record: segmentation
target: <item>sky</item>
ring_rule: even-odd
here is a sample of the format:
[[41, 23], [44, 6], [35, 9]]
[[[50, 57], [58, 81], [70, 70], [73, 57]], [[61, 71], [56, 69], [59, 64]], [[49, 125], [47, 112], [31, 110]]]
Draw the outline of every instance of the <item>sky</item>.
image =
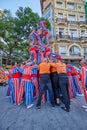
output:
[[37, 13], [41, 16], [40, 2], [40, 0], [0, 0], [0, 9], [4, 10], [5, 9], [10, 9], [10, 10], [12, 13], [14, 17], [15, 15], [16, 10], [21, 6], [24, 7], [29, 7], [33, 10], [32, 11]]

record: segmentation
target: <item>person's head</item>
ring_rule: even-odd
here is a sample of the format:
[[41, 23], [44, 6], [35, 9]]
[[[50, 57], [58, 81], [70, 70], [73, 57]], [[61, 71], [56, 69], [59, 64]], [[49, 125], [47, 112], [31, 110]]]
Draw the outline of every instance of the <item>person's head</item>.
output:
[[25, 65], [26, 64], [25, 60], [23, 63], [22, 61], [22, 65]]
[[16, 65], [15, 64], [15, 62], [12, 62], [12, 66]]
[[21, 67], [21, 63], [18, 63], [18, 67]]
[[45, 58], [44, 57], [43, 62], [47, 62], [47, 58]]
[[62, 59], [63, 60], [61, 56], [58, 56], [57, 59], [58, 63], [60, 60], [62, 63]]
[[65, 60], [61, 60], [61, 62], [66, 64]]
[[15, 62], [15, 66], [16, 66], [20, 63], [17, 62]]
[[57, 61], [57, 59], [55, 57], [52, 61], [54, 62], [52, 63], [56, 63]]
[[83, 58], [80, 62], [80, 64], [82, 67], [85, 63], [86, 64], [85, 58], [84, 60]]
[[57, 58], [56, 62], [62, 62], [62, 60], [58, 59]]
[[30, 61], [30, 65], [36, 65], [37, 63], [36, 59], [35, 61], [34, 59], [31, 63]]

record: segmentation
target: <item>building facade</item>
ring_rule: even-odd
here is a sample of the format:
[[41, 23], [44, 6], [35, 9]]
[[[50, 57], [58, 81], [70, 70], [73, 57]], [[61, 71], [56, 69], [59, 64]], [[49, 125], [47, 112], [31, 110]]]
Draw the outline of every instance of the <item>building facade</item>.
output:
[[62, 58], [66, 60], [70, 60], [71, 62], [79, 60], [85, 56], [86, 59], [87, 57], [87, 23], [86, 19], [85, 14], [84, 0], [41, 0], [41, 8], [43, 17], [49, 20], [51, 24], [51, 32], [50, 30], [51, 38], [50, 43], [54, 52], [59, 52], [59, 53], [62, 57]]

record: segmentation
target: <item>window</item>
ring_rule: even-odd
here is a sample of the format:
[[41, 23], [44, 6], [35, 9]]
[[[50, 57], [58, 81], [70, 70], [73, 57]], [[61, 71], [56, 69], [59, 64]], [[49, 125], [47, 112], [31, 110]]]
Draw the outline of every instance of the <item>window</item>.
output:
[[64, 28], [59, 28], [59, 37], [62, 38], [63, 38], [64, 34]]
[[78, 10], [81, 11], [81, 6], [78, 6]]
[[83, 48], [82, 51], [83, 49], [83, 54], [87, 54], [87, 47], [83, 47]]
[[79, 55], [80, 53], [80, 49], [76, 46], [72, 46], [69, 51], [70, 53], [70, 55]]
[[58, 13], [58, 18], [63, 18], [63, 13]]
[[81, 30], [81, 36], [85, 36], [85, 30]]
[[72, 37], [70, 38], [77, 37], [77, 30], [75, 29], [70, 29], [70, 37]]
[[73, 10], [74, 8], [74, 3], [67, 3], [67, 8]]
[[84, 16], [80, 16], [80, 21], [84, 21]]
[[69, 15], [68, 18], [69, 21], [75, 21], [75, 15]]
[[58, 8], [62, 8], [63, 3], [61, 2], [57, 2], [57, 6]]
[[64, 46], [60, 46], [59, 49], [59, 53], [62, 54], [66, 54], [66, 47]]
[[46, 16], [46, 19], [49, 19], [51, 15], [50, 12], [51, 11], [49, 11]]

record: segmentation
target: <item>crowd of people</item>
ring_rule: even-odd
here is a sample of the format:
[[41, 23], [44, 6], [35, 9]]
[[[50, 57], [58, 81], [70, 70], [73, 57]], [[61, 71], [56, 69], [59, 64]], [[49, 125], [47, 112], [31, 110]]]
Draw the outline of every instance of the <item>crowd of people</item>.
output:
[[[7, 94], [8, 96], [9, 94], [11, 103], [14, 103], [20, 105], [24, 99], [27, 108], [31, 108], [33, 105], [33, 99], [35, 98], [37, 101], [36, 107], [39, 109], [41, 108], [41, 101], [45, 102], [49, 100], [53, 108], [56, 105], [60, 105], [60, 100], [62, 96], [62, 100], [65, 105], [62, 109], [68, 112], [70, 111], [70, 99], [74, 98], [77, 94], [81, 94], [83, 93], [82, 86], [83, 85], [84, 86], [83, 88], [86, 88], [85, 83], [86, 76], [86, 70], [84, 69], [85, 67], [81, 70], [83, 70], [82, 73], [85, 73], [85, 74], [82, 74], [82, 84], [81, 83], [79, 74], [77, 68], [70, 64], [68, 64], [64, 63], [64, 62], [59, 54], [55, 52], [54, 54], [49, 43], [50, 37], [48, 29], [46, 27], [46, 21], [40, 21], [37, 26], [37, 30], [32, 30], [30, 34], [29, 35], [28, 39], [30, 43], [29, 52], [30, 58], [26, 63], [21, 65], [19, 64], [12, 63], [12, 66], [9, 71], [8, 88]], [[86, 89], [85, 89], [84, 94], [86, 98]], [[87, 66], [87, 65], [83, 65], [86, 66]]]
[[5, 86], [7, 84], [8, 76], [8, 72], [4, 67], [0, 67], [0, 84], [3, 84]]
[[[79, 74], [75, 70], [71, 65], [64, 63], [65, 62], [61, 59], [57, 60], [44, 58], [42, 62], [38, 64], [34, 61], [21, 64], [18, 64], [12, 63], [12, 66], [9, 71], [8, 88], [7, 95], [11, 97], [10, 98], [11, 103], [17, 104], [19, 105], [24, 101], [27, 108], [31, 108], [33, 105], [33, 101], [35, 98], [37, 102], [36, 106], [39, 110], [41, 107], [41, 101], [45, 102], [49, 100], [53, 108], [56, 105], [60, 106], [60, 102], [61, 96], [63, 100], [62, 100], [65, 105], [64, 107], [61, 107], [63, 110], [69, 112], [70, 110], [70, 99], [75, 97], [77, 93], [81, 94], [83, 93], [82, 86], [83, 86], [84, 90], [86, 91], [84, 91], [86, 102], [87, 100], [86, 88], [87, 86], [87, 79], [85, 81], [82, 73], [82, 84], [81, 83]], [[85, 63], [83, 66], [87, 69], [87, 65]], [[86, 76], [87, 71], [84, 76], [87, 78]], [[84, 81], [86, 82], [85, 85], [83, 84], [84, 82]], [[82, 60], [81, 63], [82, 64], [83, 64]], [[84, 72], [84, 69], [83, 70]]]

